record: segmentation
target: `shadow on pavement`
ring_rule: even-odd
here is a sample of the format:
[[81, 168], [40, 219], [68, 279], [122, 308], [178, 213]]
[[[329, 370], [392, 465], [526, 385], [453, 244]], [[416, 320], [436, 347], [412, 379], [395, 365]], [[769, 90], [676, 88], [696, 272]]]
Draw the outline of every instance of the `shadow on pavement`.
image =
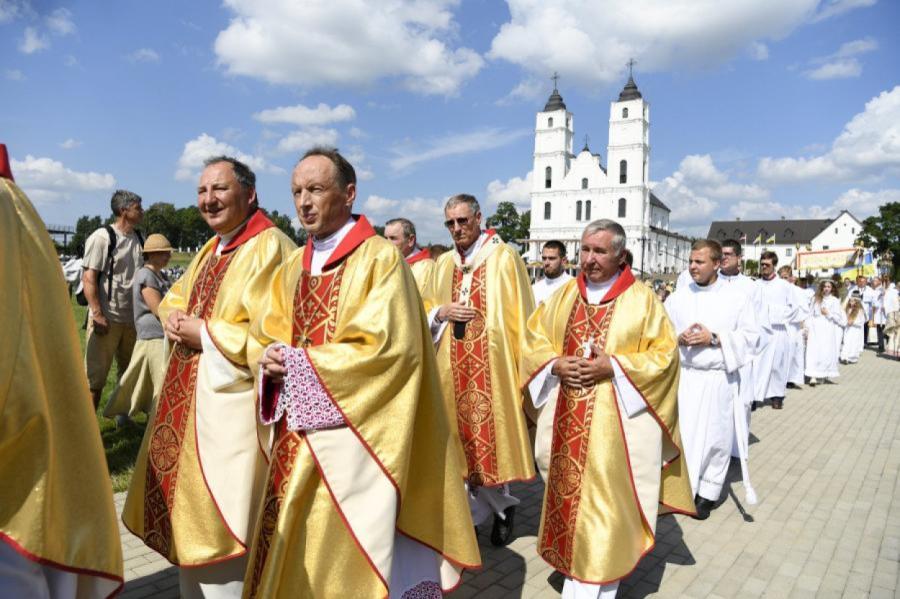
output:
[[178, 597], [179, 595], [177, 567], [172, 566], [160, 571], [127, 582], [121, 595], [117, 596], [123, 599], [153, 597]]
[[622, 582], [617, 597], [622, 598], [636, 598], [641, 599], [651, 594], [658, 592], [667, 564], [688, 565], [695, 565], [696, 561], [683, 539], [682, 530], [675, 515], [667, 514], [658, 518], [656, 532], [657, 544], [653, 551], [641, 561], [635, 573], [630, 577]]

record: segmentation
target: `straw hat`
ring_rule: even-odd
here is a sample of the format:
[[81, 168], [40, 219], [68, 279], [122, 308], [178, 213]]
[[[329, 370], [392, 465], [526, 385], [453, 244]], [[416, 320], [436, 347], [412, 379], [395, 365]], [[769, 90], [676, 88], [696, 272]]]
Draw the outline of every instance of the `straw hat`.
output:
[[173, 250], [169, 241], [163, 234], [150, 234], [144, 242], [143, 251], [144, 253], [159, 252], [172, 252]]

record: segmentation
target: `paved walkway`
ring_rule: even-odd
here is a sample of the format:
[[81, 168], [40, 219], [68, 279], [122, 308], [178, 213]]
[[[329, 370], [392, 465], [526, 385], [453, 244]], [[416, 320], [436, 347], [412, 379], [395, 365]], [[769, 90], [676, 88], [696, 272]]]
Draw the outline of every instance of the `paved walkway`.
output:
[[[765, 407], [752, 415], [751, 475], [760, 500], [756, 506], [741, 506], [744, 497], [738, 466], [733, 462], [725, 500], [703, 523], [683, 516], [664, 516], [658, 522], [656, 548], [621, 587], [618, 597], [791, 597], [896, 597], [900, 559], [900, 490], [897, 483], [900, 466], [900, 364], [865, 352], [858, 365], [842, 366], [838, 384], [790, 391], [781, 412]], [[516, 525], [517, 538], [506, 548], [491, 547], [486, 529], [480, 536], [484, 570], [466, 575], [463, 585], [451, 597], [506, 598], [558, 597], [563, 581], [535, 553], [543, 484], [519, 485], [514, 492], [524, 499]], [[176, 571], [122, 528], [127, 585], [123, 597], [178, 597]], [[124, 497], [116, 496], [119, 510]]]

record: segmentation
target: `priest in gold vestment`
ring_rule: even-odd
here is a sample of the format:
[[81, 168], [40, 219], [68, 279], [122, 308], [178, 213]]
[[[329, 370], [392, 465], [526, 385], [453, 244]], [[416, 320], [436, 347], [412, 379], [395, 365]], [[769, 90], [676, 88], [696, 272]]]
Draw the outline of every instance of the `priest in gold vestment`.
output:
[[310, 236], [306, 247], [292, 254], [271, 282], [266, 309], [252, 327], [253, 355], [260, 355], [260, 421], [272, 427], [273, 437], [268, 477], [245, 584], [245, 598], [344, 597], [438, 598], [458, 584], [463, 568], [479, 566], [480, 559], [466, 500], [458, 478], [460, 469], [436, 375], [436, 366], [423, 309], [409, 266], [392, 245], [377, 235], [365, 217], [350, 214], [356, 191], [354, 168], [335, 149], [312, 148], [293, 171], [292, 188], [299, 219]]
[[635, 280], [624, 260], [625, 232], [617, 222], [601, 219], [587, 226], [581, 241], [580, 265], [583, 273], [567, 283], [537, 309], [528, 322], [528, 338], [523, 354], [523, 379], [539, 412], [535, 454], [546, 484], [537, 551], [545, 561], [566, 577], [563, 593], [565, 599], [614, 598], [619, 584], [654, 547], [657, 515], [662, 512], [694, 513], [694, 505], [679, 433], [677, 401], [679, 365], [676, 335], [663, 307], [651, 290]]
[[216, 235], [206, 243], [158, 307], [168, 340], [174, 343], [157, 407], [150, 419], [136, 463], [122, 521], [137, 537], [178, 567], [182, 597], [239, 597], [242, 591], [247, 551], [266, 468], [265, 458], [258, 441], [254, 379], [247, 361], [247, 338], [251, 318], [262, 302], [275, 269], [296, 246], [257, 207], [254, 174], [247, 166], [231, 157], [209, 158], [198, 185], [198, 208]]
[[509, 483], [534, 478], [533, 460], [523, 404], [523, 396], [519, 389], [519, 366], [526, 322], [535, 305], [522, 258], [492, 230], [482, 231], [480, 206], [472, 195], [460, 194], [449, 199], [445, 207], [445, 223], [454, 240], [455, 249], [440, 256], [423, 297], [436, 348], [441, 384], [449, 412], [456, 415], [453, 421], [463, 455], [460, 461], [465, 467], [461, 474], [469, 492], [473, 519], [478, 525], [494, 515], [491, 543], [504, 546], [511, 538], [515, 508], [519, 501], [509, 493]]
[[0, 272], [3, 282], [0, 323], [5, 339], [0, 346], [0, 569], [0, 598], [49, 597], [53, 599], [101, 599], [115, 595], [123, 586], [122, 555], [109, 476], [81, 357], [75, 322], [57, 254], [41, 218], [20, 188], [13, 181], [5, 146], [0, 143]]
[[412, 272], [419, 292], [422, 293], [434, 272], [435, 262], [427, 248], [420, 248], [417, 244], [417, 236], [415, 226], [410, 220], [403, 218], [394, 218], [385, 223], [385, 238], [393, 244], [404, 257]]

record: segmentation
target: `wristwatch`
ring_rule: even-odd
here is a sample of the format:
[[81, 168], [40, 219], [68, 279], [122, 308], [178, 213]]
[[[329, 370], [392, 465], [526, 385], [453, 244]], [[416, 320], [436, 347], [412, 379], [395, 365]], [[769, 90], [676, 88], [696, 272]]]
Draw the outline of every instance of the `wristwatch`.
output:
[[720, 344], [720, 340], [717, 334], [715, 333], [711, 333], [711, 336], [710, 345], [714, 347], [718, 347]]

